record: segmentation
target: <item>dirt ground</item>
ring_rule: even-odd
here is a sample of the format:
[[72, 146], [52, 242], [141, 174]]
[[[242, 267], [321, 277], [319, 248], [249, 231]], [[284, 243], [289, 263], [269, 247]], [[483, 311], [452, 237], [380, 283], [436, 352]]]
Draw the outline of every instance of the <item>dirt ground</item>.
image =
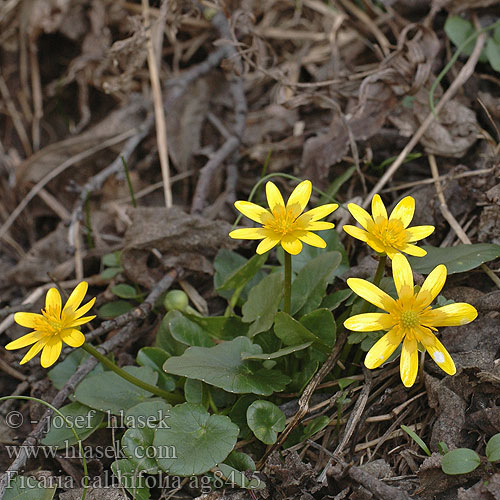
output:
[[[500, 181], [499, 176], [500, 74], [481, 53], [492, 32], [479, 35], [442, 76], [457, 47], [446, 34], [445, 23], [454, 15], [483, 28], [499, 21], [500, 11], [496, 0], [217, 0], [213, 2], [114, 0], [4, 0], [0, 6], [0, 302], [2, 345], [19, 336], [23, 328], [14, 325], [11, 312], [40, 309], [46, 290], [55, 283], [68, 290], [84, 279], [89, 282], [98, 309], [117, 298], [110, 289], [118, 283], [131, 283], [148, 293], [167, 275], [169, 287], [183, 287], [201, 314], [223, 315], [225, 305], [214, 291], [214, 257], [222, 247], [251, 257], [254, 244], [227, 238], [236, 217], [233, 201], [247, 199], [255, 183], [266, 174], [283, 173], [311, 181], [316, 188], [327, 192], [338, 179], [337, 202], [361, 204], [379, 192], [389, 209], [406, 194], [416, 198], [415, 224], [432, 224], [437, 228], [425, 244], [449, 248], [459, 243], [500, 243]], [[446, 299], [468, 302], [478, 308], [479, 318], [468, 326], [441, 328], [441, 339], [459, 367], [457, 374], [448, 378], [429, 361], [414, 387], [407, 391], [401, 383], [397, 363], [369, 373], [352, 350], [346, 370], [361, 383], [342, 390], [325, 380], [309, 403], [331, 418], [330, 425], [307, 441], [269, 457], [260, 472], [267, 485], [263, 491], [217, 491], [202, 498], [345, 499], [396, 498], [483, 500], [500, 498], [500, 477], [495, 464], [485, 464], [469, 474], [447, 475], [442, 472], [438, 443], [445, 441], [449, 449], [467, 447], [484, 457], [486, 441], [500, 430], [500, 374], [498, 370], [499, 286], [479, 267], [449, 276], [443, 293]], [[0, 391], [2, 395], [34, 395], [49, 402], [62, 397], [36, 359], [19, 367], [22, 353], [0, 350]], [[0, 403], [2, 418], [14, 410], [30, 417], [16, 430], [1, 421], [0, 471], [7, 470], [13, 463], [6, 446], [22, 443], [43, 411], [33, 403], [11, 400]], [[138, 349], [152, 344], [162, 316], [149, 305], [136, 310], [139, 327], [112, 350], [119, 365], [133, 363]], [[369, 249], [340, 230], [351, 218], [343, 207], [332, 216], [352, 267], [330, 287], [342, 289], [348, 276], [369, 277], [377, 264]], [[81, 461], [55, 457], [31, 459], [17, 469], [38, 478], [46, 474], [82, 477]], [[152, 490], [152, 498], [196, 498], [203, 492], [184, 483], [180, 489]], [[103, 277], [103, 256], [121, 250], [121, 270]], [[104, 313], [94, 326], [101, 342], [111, 342], [124, 323], [99, 330]], [[94, 490], [87, 498], [124, 498], [124, 489]], [[399, 426], [411, 427], [433, 452], [430, 458]], [[91, 459], [89, 466], [94, 476], [109, 474], [109, 462]], [[289, 419], [298, 411], [298, 393], [281, 408]], [[288, 194], [296, 183], [285, 177], [272, 179]], [[81, 498], [62, 486], [54, 498]], [[88, 441], [92, 444], [109, 438], [102, 429]], [[500, 260], [486, 264], [497, 280]]]

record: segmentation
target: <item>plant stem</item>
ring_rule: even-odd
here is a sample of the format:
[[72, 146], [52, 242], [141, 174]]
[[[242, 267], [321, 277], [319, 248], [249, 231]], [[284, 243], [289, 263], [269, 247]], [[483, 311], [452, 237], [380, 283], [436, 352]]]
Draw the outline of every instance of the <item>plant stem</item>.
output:
[[384, 274], [387, 257], [386, 255], [382, 255], [379, 259], [378, 265], [373, 281], [373, 283], [377, 286], [379, 285], [382, 278]]
[[132, 375], [120, 368], [112, 361], [101, 353], [96, 348], [85, 342], [81, 347], [108, 368], [127, 381], [135, 385], [164, 399], [170, 403], [179, 403], [183, 401], [182, 397], [176, 394], [167, 392], [155, 386], [149, 384]]
[[284, 253], [285, 257], [284, 264], [284, 305], [283, 309], [285, 313], [290, 314], [291, 306], [291, 285], [292, 263], [292, 255], [285, 251]]

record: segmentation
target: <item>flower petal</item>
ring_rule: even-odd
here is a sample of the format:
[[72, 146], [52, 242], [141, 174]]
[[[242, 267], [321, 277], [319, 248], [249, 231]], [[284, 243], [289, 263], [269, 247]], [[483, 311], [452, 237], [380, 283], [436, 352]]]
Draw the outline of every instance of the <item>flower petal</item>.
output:
[[363, 279], [355, 278], [349, 278], [347, 281], [348, 286], [358, 295], [369, 302], [378, 307], [389, 312], [396, 306], [395, 300], [375, 285], [374, 284]]
[[378, 367], [386, 361], [396, 349], [402, 340], [402, 332], [399, 328], [395, 327], [376, 342], [366, 355], [364, 362], [365, 366], [370, 369], [373, 369]]
[[39, 314], [24, 312], [17, 312], [14, 316], [14, 321], [18, 324], [24, 327], [31, 328], [36, 328], [41, 322], [45, 322], [45, 319], [43, 315]]
[[390, 314], [382, 313], [362, 313], [348, 318], [344, 323], [345, 328], [355, 331], [366, 332], [391, 329], [394, 325], [394, 321]]
[[313, 221], [308, 223], [302, 228], [305, 230], [313, 231], [317, 231], [333, 229], [335, 226], [335, 224], [329, 222], [321, 221]]
[[288, 200], [286, 206], [287, 211], [292, 210], [296, 217], [303, 212], [309, 201], [311, 195], [312, 187], [312, 183], [308, 180], [304, 180], [295, 187]]
[[292, 235], [286, 235], [282, 238], [281, 243], [283, 249], [292, 255], [297, 255], [302, 249], [302, 244], [300, 240], [296, 237]]
[[421, 315], [421, 323], [427, 326], [441, 327], [444, 326], [459, 326], [467, 324], [473, 321], [478, 315], [477, 310], [472, 305], [465, 303], [454, 303], [428, 311]]
[[68, 329], [62, 331], [60, 335], [62, 341], [68, 345], [72, 347], [80, 347], [85, 341], [85, 337], [82, 332], [76, 329]]
[[320, 248], [325, 248], [326, 246], [326, 242], [319, 236], [312, 232], [308, 231], [303, 235], [299, 236], [300, 241], [309, 245]]
[[62, 347], [62, 343], [60, 338], [57, 336], [48, 340], [43, 348], [41, 359], [41, 363], [42, 367], [47, 368], [56, 362], [61, 352]]
[[75, 311], [74, 315], [77, 319], [78, 318], [88, 312], [93, 306], [95, 302], [96, 298], [95, 297], [92, 299], [87, 303]]
[[73, 328], [82, 325], [91, 321], [97, 316], [93, 315], [91, 316], [84, 316], [80, 318], [72, 320], [67, 326], [70, 328]]
[[390, 215], [389, 220], [393, 220], [396, 219], [400, 220], [404, 228], [408, 227], [413, 217], [415, 209], [415, 201], [413, 197], [407, 196], [401, 200], [395, 207]]
[[41, 339], [43, 340], [40, 340], [31, 347], [25, 355], [20, 362], [20, 365], [27, 363], [29, 361], [40, 352], [45, 345], [46, 343], [46, 339]]
[[299, 217], [299, 221], [302, 218], [306, 219], [306, 218], [310, 221], [318, 221], [323, 218], [327, 216], [333, 212], [338, 208], [339, 204], [326, 204], [314, 208], [306, 212]]
[[388, 219], [388, 217], [386, 209], [384, 204], [381, 198], [378, 194], [375, 194], [372, 199], [372, 216], [374, 221], [376, 222], [378, 218], [384, 219]]
[[410, 339], [406, 337], [403, 342], [403, 345], [401, 353], [400, 366], [400, 373], [403, 383], [406, 387], [410, 387], [414, 384], [418, 371], [418, 354], [417, 343], [415, 339]]
[[247, 240], [261, 239], [265, 237], [262, 233], [262, 228], [243, 228], [234, 230], [229, 233], [229, 237], [236, 239], [249, 239]]
[[398, 293], [398, 297], [412, 297], [414, 288], [413, 274], [409, 263], [406, 257], [399, 253], [392, 258], [392, 269], [395, 286]]
[[406, 232], [409, 238], [408, 241], [410, 243], [423, 239], [432, 234], [436, 227], [429, 225], [425, 225], [423, 226], [416, 226], [406, 229]]
[[366, 243], [373, 249], [378, 253], [383, 254], [388, 254], [393, 250], [390, 248], [388, 248], [382, 244], [379, 239], [375, 237], [370, 233], [368, 233]]
[[450, 375], [454, 375], [456, 372], [456, 368], [452, 358], [451, 357], [448, 352], [442, 344], [432, 332], [426, 328], [420, 326], [419, 337], [420, 341], [432, 358], [441, 369]]
[[279, 190], [273, 182], [269, 181], [266, 184], [266, 196], [269, 207], [272, 212], [277, 208], [280, 207], [283, 209], [285, 208], [285, 204], [282, 196]]
[[48, 313], [55, 316], [60, 317], [62, 307], [62, 303], [61, 296], [58, 290], [54, 287], [49, 289], [46, 295], [45, 308]]
[[27, 334], [15, 340], [8, 343], [5, 347], [5, 349], [10, 350], [19, 349], [25, 347], [34, 343], [38, 341], [46, 335], [44, 331], [35, 331]]
[[423, 309], [430, 305], [439, 294], [445, 283], [447, 275], [447, 270], [445, 266], [441, 264], [434, 268], [432, 272], [427, 277], [417, 295], [417, 301], [419, 308]]
[[84, 281], [76, 286], [65, 305], [63, 311], [69, 312], [70, 311], [76, 311], [83, 300], [84, 299], [88, 289], [88, 283]]
[[349, 203], [347, 208], [351, 214], [355, 219], [364, 229], [368, 229], [369, 224], [373, 224], [373, 220], [369, 213], [361, 207], [353, 203]]
[[351, 236], [364, 242], [368, 242], [367, 241], [369, 234], [368, 232], [355, 226], [351, 225], [344, 225], [343, 228], [345, 232]]
[[261, 241], [257, 247], [256, 252], [259, 255], [264, 253], [268, 251], [274, 247], [280, 242], [280, 238], [276, 238], [266, 237]]
[[410, 255], [419, 257], [423, 257], [428, 254], [425, 250], [415, 245], [409, 244], [405, 244], [399, 251], [404, 252]]
[[263, 223], [263, 220], [267, 218], [272, 216], [269, 211], [262, 207], [258, 205], [251, 202], [245, 201], [236, 201], [234, 204], [237, 210], [250, 219], [254, 221], [259, 223]]

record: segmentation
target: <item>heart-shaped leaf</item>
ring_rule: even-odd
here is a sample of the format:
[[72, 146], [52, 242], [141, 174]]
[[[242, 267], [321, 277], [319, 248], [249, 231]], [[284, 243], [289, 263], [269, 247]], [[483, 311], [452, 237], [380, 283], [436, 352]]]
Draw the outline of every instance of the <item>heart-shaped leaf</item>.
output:
[[262, 368], [260, 364], [254, 361], [242, 359], [243, 353], [256, 354], [262, 354], [262, 348], [258, 345], [254, 344], [246, 337], [238, 337], [231, 341], [224, 342], [213, 347], [189, 347], [182, 356], [172, 357], [166, 360], [163, 368], [168, 373], [200, 380], [233, 393], [253, 393], [261, 395], [269, 395], [283, 390], [290, 379], [277, 370], [269, 370]]
[[461, 244], [451, 247], [441, 248], [429, 246], [422, 246], [423, 249], [427, 251], [427, 255], [423, 257], [408, 257], [409, 261], [413, 270], [419, 273], [428, 274], [438, 265], [443, 264], [446, 266], [448, 275], [467, 271], [475, 268], [486, 262], [493, 260], [500, 257], [500, 245], [494, 244], [480, 243], [482, 244]]
[[[115, 415], [120, 415], [122, 411], [132, 407], [148, 399], [153, 395], [149, 392], [127, 381], [120, 376], [113, 372], [108, 371], [88, 376], [78, 385], [75, 391], [75, 396], [77, 400], [86, 405], [104, 412], [108, 411]], [[159, 375], [149, 367], [124, 366], [123, 370], [151, 385], [155, 385]]]
[[162, 451], [153, 446], [154, 433], [154, 429], [147, 427], [136, 427], [128, 429], [123, 435], [121, 442], [123, 452], [131, 463], [136, 466], [137, 470], [152, 474], [157, 474], [158, 468], [155, 457]]
[[[104, 413], [91, 408], [78, 402], [72, 402], [59, 410], [68, 420], [73, 426], [73, 427], [82, 442], [97, 429], [103, 420], [105, 415]], [[45, 446], [56, 446], [60, 449], [78, 443], [69, 425], [60, 415], [55, 414], [51, 417], [49, 430], [41, 442]]]
[[276, 272], [265, 277], [255, 286], [250, 290], [247, 301], [242, 308], [244, 322], [251, 323], [248, 335], [252, 337], [259, 333], [270, 329], [272, 325], [283, 294], [283, 274]]
[[128, 409], [125, 413], [123, 423], [130, 428], [141, 428], [148, 427], [153, 428], [157, 426], [159, 422], [166, 422], [169, 415], [169, 412], [172, 407], [170, 404], [159, 398], [152, 398], [136, 405]]
[[114, 475], [118, 478], [119, 482], [132, 496], [134, 500], [150, 500], [150, 491], [146, 484], [146, 480], [141, 474], [141, 469], [127, 459], [120, 459], [115, 461], [111, 465], [111, 469]]
[[247, 421], [250, 428], [254, 434], [258, 439], [266, 444], [270, 445], [276, 442], [278, 433], [279, 432], [283, 431], [286, 425], [286, 418], [282, 411], [274, 404], [268, 401], [262, 400], [257, 400], [248, 407], [247, 414]]
[[176, 384], [174, 378], [166, 374], [162, 369], [164, 362], [171, 356], [168, 352], [158, 347], [152, 347], [148, 346], [140, 349], [137, 355], [136, 361], [141, 366], [148, 366], [158, 373], [158, 387], [168, 392], [174, 391]]
[[189, 403], [184, 403], [172, 409], [168, 421], [169, 429], [156, 429], [153, 445], [159, 449], [156, 459], [160, 467], [171, 475], [189, 476], [203, 474], [225, 459], [233, 449], [239, 432], [238, 428], [228, 417], [219, 415], [210, 415], [202, 406]]
[[306, 264], [298, 274], [292, 285], [291, 312], [294, 316], [297, 312], [299, 316], [307, 313], [319, 307], [325, 294], [327, 285], [332, 281], [335, 275], [335, 271], [341, 262], [342, 258], [340, 252], [333, 251], [324, 253], [315, 258]]

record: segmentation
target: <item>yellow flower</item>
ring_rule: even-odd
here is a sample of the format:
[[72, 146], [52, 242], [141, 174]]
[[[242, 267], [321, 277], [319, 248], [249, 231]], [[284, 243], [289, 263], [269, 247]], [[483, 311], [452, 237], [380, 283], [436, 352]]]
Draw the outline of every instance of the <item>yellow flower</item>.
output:
[[95, 301], [95, 297], [80, 308], [79, 307], [86, 294], [88, 287], [87, 282], [80, 282], [71, 294], [63, 309], [60, 294], [56, 288], [49, 289], [46, 296], [45, 309], [41, 310], [42, 314], [19, 312], [15, 314], [14, 319], [20, 325], [35, 330], [7, 344], [5, 348], [9, 350], [18, 349], [33, 344], [19, 364], [24, 364], [30, 360], [43, 349], [41, 357], [41, 365], [45, 368], [50, 367], [59, 357], [63, 342], [72, 347], [79, 347], [85, 342], [85, 338], [78, 327], [92, 320], [96, 316], [82, 316], [91, 309]]
[[415, 200], [410, 196], [405, 197], [397, 204], [389, 217], [380, 196], [376, 193], [372, 200], [372, 216], [360, 206], [351, 203], [347, 206], [351, 214], [364, 229], [364, 230], [352, 225], [344, 225], [344, 230], [350, 235], [366, 243], [379, 254], [386, 254], [392, 259], [398, 252], [404, 252], [410, 255], [421, 257], [425, 256], [427, 252], [423, 249], [411, 244], [428, 236], [434, 231], [434, 226], [427, 225], [408, 228], [414, 214], [415, 206]]
[[397, 301], [373, 284], [363, 279], [351, 278], [347, 280], [348, 286], [357, 294], [369, 302], [388, 312], [386, 313], [368, 313], [356, 315], [346, 320], [343, 325], [350, 330], [366, 332], [384, 330], [389, 330], [370, 350], [365, 359], [365, 366], [370, 369], [377, 368], [386, 361], [403, 340], [400, 363], [401, 379], [406, 387], [412, 386], [416, 378], [418, 370], [418, 342], [424, 347], [439, 367], [451, 376], [457, 372], [452, 358], [432, 331], [441, 326], [455, 326], [467, 324], [477, 317], [477, 310], [468, 303], [455, 303], [432, 309], [430, 305], [444, 286], [447, 271], [444, 265], [437, 266], [428, 276], [418, 292], [414, 292], [413, 276], [409, 261], [401, 254], [396, 254], [392, 260], [394, 282], [398, 293]]
[[319, 220], [328, 215], [338, 208], [338, 204], [328, 204], [317, 207], [302, 214], [310, 198], [312, 189], [311, 181], [305, 180], [296, 186], [285, 205], [282, 195], [276, 185], [272, 182], [266, 182], [266, 194], [269, 210], [248, 201], [235, 201], [235, 207], [244, 215], [256, 222], [260, 223], [263, 227], [237, 229], [229, 233], [230, 238], [241, 239], [262, 239], [256, 250], [257, 254], [263, 254], [279, 244], [290, 254], [297, 255], [302, 249], [302, 242], [315, 247], [323, 248], [327, 245], [322, 238], [312, 232], [333, 228], [335, 224]]

